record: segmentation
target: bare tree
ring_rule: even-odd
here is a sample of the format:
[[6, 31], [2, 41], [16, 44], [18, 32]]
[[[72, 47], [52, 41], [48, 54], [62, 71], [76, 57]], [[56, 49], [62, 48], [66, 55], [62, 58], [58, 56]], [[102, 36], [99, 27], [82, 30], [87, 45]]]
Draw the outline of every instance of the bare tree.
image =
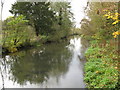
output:
[[[5, 0], [1, 0], [1, 16], [0, 16], [0, 44], [2, 42], [2, 12], [3, 12], [3, 5], [4, 5]], [[1, 73], [1, 77], [2, 77], [3, 89], [2, 90], [4, 90], [4, 76], [3, 76], [3, 71], [2, 71], [1, 65], [0, 65], [0, 73]], [[2, 54], [2, 46], [0, 46], [0, 50], [1, 52], [0, 52]], [[1, 54], [0, 56], [2, 56]], [[2, 64], [2, 63], [0, 63], [0, 64]], [[1, 58], [1, 57], [0, 58]], [[1, 62], [1, 61], [0, 62]]]
[[1, 0], [1, 20], [2, 22], [2, 17], [3, 7], [5, 0]]

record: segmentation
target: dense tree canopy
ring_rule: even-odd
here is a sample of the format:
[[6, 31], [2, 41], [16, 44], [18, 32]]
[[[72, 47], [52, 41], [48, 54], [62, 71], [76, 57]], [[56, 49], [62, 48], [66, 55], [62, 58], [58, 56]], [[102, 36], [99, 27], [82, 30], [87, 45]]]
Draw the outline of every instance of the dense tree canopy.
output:
[[[67, 37], [69, 35], [70, 29], [71, 29], [73, 25], [72, 21], [73, 17], [73, 15], [70, 10], [71, 6], [70, 7], [70, 3], [66, 2], [15, 2], [12, 6], [11, 10], [8, 10], [15, 16], [6, 19], [6, 20], [3, 21], [3, 32], [4, 30], [3, 47], [7, 49], [8, 49], [9, 52], [13, 52], [15, 51], [8, 48], [11, 48], [10, 44], [12, 45], [12, 49], [18, 47], [18, 48], [22, 46], [26, 45], [26, 41], [27, 43], [27, 45], [31, 45], [31, 42], [38, 42], [36, 41], [43, 43], [51, 41], [59, 42], [61, 38]], [[24, 21], [28, 21], [26, 23], [22, 22]], [[21, 37], [25, 36], [24, 37], [26, 38], [19, 38]], [[33, 33], [31, 36], [31, 32]], [[8, 45], [6, 44], [11, 43]], [[22, 34], [24, 35], [21, 35]]]
[[52, 24], [53, 21], [54, 23], [55, 19], [54, 14], [52, 10], [51, 11], [49, 7], [50, 3], [42, 2], [17, 2], [12, 6], [12, 10], [9, 11], [16, 16], [21, 14], [25, 16], [26, 16], [27, 19], [30, 20], [30, 25], [34, 26], [34, 27], [36, 31], [36, 35], [38, 36], [38, 34], [47, 34], [47, 36], [49, 32], [50, 32]]
[[57, 3], [58, 2], [53, 3], [52, 1], [52, 3], [48, 2], [16, 2], [16, 3], [12, 5], [12, 9], [9, 11], [16, 16], [21, 14], [27, 17], [25, 18], [31, 22], [28, 23], [34, 27], [36, 31], [36, 35], [38, 36], [38, 34], [46, 35], [50, 35], [48, 34], [53, 33], [53, 31], [58, 29], [62, 29], [69, 30], [72, 25], [71, 18], [72, 20], [72, 13], [70, 11], [70, 3], [63, 2]]

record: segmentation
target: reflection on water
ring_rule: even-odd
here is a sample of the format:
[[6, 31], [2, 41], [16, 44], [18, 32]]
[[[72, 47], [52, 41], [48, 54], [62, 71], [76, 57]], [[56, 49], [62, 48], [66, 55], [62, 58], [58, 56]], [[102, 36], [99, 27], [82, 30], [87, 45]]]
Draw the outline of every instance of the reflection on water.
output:
[[[30, 50], [26, 50], [10, 55], [5, 56], [2, 60], [2, 69], [3, 71], [5, 88], [47, 88], [84, 88], [85, 86], [84, 82], [83, 81], [83, 71], [84, 61], [86, 60], [82, 60], [80, 59], [84, 59], [84, 53], [86, 48], [87, 47], [81, 44], [82, 43], [81, 38], [74, 38], [70, 40], [70, 44], [64, 43], [44, 45], [45, 46], [41, 47], [34, 48]], [[2, 88], [2, 84], [0, 84], [0, 88]], [[1, 80], [1, 75], [0, 78]]]

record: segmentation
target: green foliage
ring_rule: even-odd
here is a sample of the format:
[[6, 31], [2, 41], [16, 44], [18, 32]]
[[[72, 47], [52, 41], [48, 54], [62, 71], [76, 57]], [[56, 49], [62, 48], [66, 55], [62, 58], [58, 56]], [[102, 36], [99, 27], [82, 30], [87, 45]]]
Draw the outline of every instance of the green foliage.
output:
[[37, 37], [39, 35], [37, 34], [42, 34], [47, 35], [53, 31], [50, 30], [52, 30], [51, 28], [52, 24], [55, 20], [54, 14], [52, 10], [51, 11], [49, 7], [50, 3], [42, 2], [17, 2], [12, 6], [12, 10], [10, 10], [11, 13], [15, 15], [18, 15], [16, 14], [21, 15], [21, 14], [27, 17], [25, 18], [28, 20], [29, 20], [30, 23], [29, 24], [33, 26], [35, 29]]
[[3, 30], [3, 34], [4, 36], [2, 40], [3, 42], [3, 48], [5, 48], [10, 52], [15, 52], [17, 51], [17, 47], [20, 47], [21, 45], [23, 46], [28, 43], [30, 43], [30, 40], [31, 38], [34, 34], [33, 30], [31, 30], [31, 27], [27, 25], [28, 20], [25, 20], [25, 17], [22, 15], [15, 17], [11, 17], [6, 20], [4, 24], [6, 24], [3, 26], [5, 26]]
[[14, 52], [17, 51], [18, 48], [23, 47], [29, 45], [38, 46], [42, 46], [39, 44], [42, 44], [48, 41], [53, 41], [58, 42], [62, 39], [60, 38], [67, 37], [69, 34], [70, 30], [72, 26], [72, 20], [71, 22], [72, 16], [73, 15], [70, 11], [70, 3], [64, 2], [57, 3], [51, 2], [53, 3], [47, 2], [16, 2], [16, 3], [12, 5], [12, 9], [9, 11], [16, 17], [11, 17], [5, 20], [3, 24], [3, 36], [4, 34], [3, 43], [3, 49], [7, 49], [9, 53], [10, 52]]
[[85, 77], [84, 79], [86, 83], [88, 88], [117, 88], [118, 84], [118, 62], [117, 60], [119, 59], [116, 47], [112, 45], [110, 40], [113, 38], [112, 33], [118, 29], [120, 27], [117, 25], [112, 25], [113, 21], [113, 20], [104, 16], [105, 14], [104, 10], [108, 10], [108, 9], [113, 13], [115, 13], [117, 9], [117, 3], [106, 2], [93, 2], [89, 3], [89, 9], [87, 10], [87, 14], [89, 18], [90, 19], [83, 19], [81, 23], [81, 31], [83, 35], [84, 38], [91, 40], [90, 45], [91, 45], [88, 49], [85, 55], [86, 55], [87, 60], [88, 60], [86, 64], [85, 65]]
[[[22, 15], [21, 15], [16, 18], [11, 18], [12, 20], [6, 24], [9, 24], [7, 25], [13, 26], [14, 25], [15, 26], [19, 24], [24, 24], [29, 21], [24, 19], [26, 18]], [[17, 27], [16, 29], [18, 29]], [[12, 26], [12, 28], [13, 28], [13, 27]]]
[[84, 79], [86, 83], [88, 88], [116, 88], [118, 80], [118, 67], [117, 69], [118, 60], [117, 62], [118, 58], [117, 53], [114, 48], [109, 47], [111, 46], [104, 47], [106, 48], [101, 48], [98, 46], [94, 47], [96, 43], [97, 45], [98, 41], [92, 41], [91, 43], [91, 47], [89, 48], [88, 49], [85, 55], [86, 55], [87, 60], [88, 60], [86, 64], [85, 65], [85, 77]]
[[35, 29], [37, 37], [38, 35], [39, 34], [49, 36], [49, 35], [54, 33], [55, 31], [65, 29], [63, 30], [67, 30], [71, 28], [72, 24], [71, 20], [70, 20], [72, 16], [72, 13], [70, 11], [70, 4], [66, 2], [67, 3], [63, 2], [58, 3], [56, 2], [57, 3], [51, 2], [53, 3], [47, 2], [17, 2], [13, 5], [12, 6], [12, 10], [10, 10], [11, 13], [15, 15], [19, 15], [23, 14], [22, 15], [26, 16], [26, 19], [29, 20], [29, 24], [33, 26]]
[[[49, 37], [49, 40], [55, 42], [60, 42], [61, 38], [68, 36], [68, 34], [67, 30], [59, 30], [61, 31], [55, 31], [52, 36], [51, 34]], [[54, 35], [54, 38], [53, 36]]]
[[98, 2], [92, 2], [90, 3], [89, 4], [90, 9], [87, 10], [87, 14], [89, 18], [90, 19], [83, 19], [81, 22], [81, 31], [85, 38], [90, 39], [90, 40], [93, 39], [101, 40], [101, 41], [105, 39], [105, 40], [109, 40], [109, 39], [113, 38], [112, 33], [118, 29], [119, 27], [118, 25], [114, 26], [113, 24], [112, 26], [113, 20], [109, 19], [111, 18], [107, 18], [103, 15], [107, 14], [103, 11], [107, 9], [111, 10], [111, 12], [115, 13], [117, 9], [118, 5], [117, 7], [117, 3], [105, 2], [107, 3], [103, 2], [104, 3]]
[[61, 41], [59, 40], [63, 37], [67, 37], [68, 36], [70, 31], [73, 26], [73, 22], [70, 20], [73, 19], [73, 15], [70, 10], [71, 6], [70, 7], [70, 3], [66, 2], [54, 2], [56, 3], [51, 3], [50, 5], [51, 9], [55, 12], [56, 21], [54, 23], [52, 27], [54, 31], [50, 36], [50, 40], [55, 41]]

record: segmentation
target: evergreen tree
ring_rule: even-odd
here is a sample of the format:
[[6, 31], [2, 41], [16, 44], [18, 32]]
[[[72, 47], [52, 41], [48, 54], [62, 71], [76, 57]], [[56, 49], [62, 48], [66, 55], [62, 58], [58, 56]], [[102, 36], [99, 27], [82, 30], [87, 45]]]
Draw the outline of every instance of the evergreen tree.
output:
[[23, 14], [22, 15], [26, 16], [27, 20], [31, 21], [28, 23], [33, 26], [35, 29], [37, 37], [39, 34], [49, 35], [48, 34], [52, 32], [52, 31], [51, 27], [53, 22], [55, 21], [55, 17], [53, 12], [49, 7], [50, 3], [48, 2], [49, 3], [43, 2], [16, 2], [13, 6], [12, 4], [12, 9], [10, 11], [11, 13], [15, 15], [15, 16], [19, 15]]

